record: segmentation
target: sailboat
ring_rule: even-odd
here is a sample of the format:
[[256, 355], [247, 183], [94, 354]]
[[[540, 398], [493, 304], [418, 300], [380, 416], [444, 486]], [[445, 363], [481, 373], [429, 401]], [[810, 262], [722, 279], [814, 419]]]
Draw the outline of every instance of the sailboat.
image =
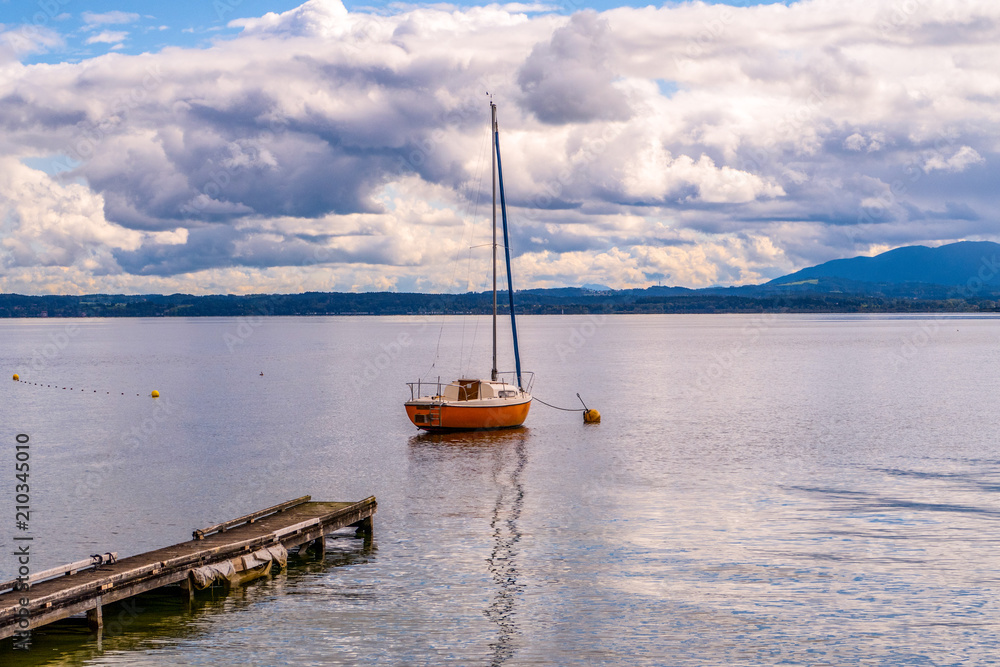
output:
[[[508, 228], [501, 166], [496, 104], [491, 99], [491, 127], [493, 138], [492, 164], [493, 214], [493, 289], [492, 316], [493, 330], [492, 369], [489, 379], [461, 378], [449, 383], [420, 381], [408, 383], [412, 398], [404, 403], [408, 417], [417, 428], [432, 432], [509, 428], [521, 426], [527, 417], [532, 398], [530, 391], [533, 373], [522, 374], [519, 355], [508, 237]], [[497, 193], [499, 187], [511, 329], [516, 371], [500, 373], [497, 368]]]

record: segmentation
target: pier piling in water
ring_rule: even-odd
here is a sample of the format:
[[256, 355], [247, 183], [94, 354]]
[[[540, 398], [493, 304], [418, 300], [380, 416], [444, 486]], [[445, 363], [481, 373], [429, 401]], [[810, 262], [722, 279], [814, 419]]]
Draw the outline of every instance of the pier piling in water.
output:
[[[221, 573], [225, 583], [244, 582], [270, 571], [275, 562], [282, 568], [288, 550], [318, 544], [321, 558], [325, 536], [339, 529], [355, 527], [357, 536], [370, 539], [377, 506], [374, 496], [358, 502], [313, 502], [308, 495], [236, 519], [195, 531], [190, 541], [119, 560], [99, 558], [89, 565], [83, 561], [41, 573], [28, 580], [15, 580], [0, 584], [0, 640], [85, 612], [89, 627], [99, 631], [103, 625], [102, 606], [165, 586], [180, 584], [192, 598], [196, 587], [205, 582], [205, 573]], [[53, 577], [42, 580], [40, 575]]]

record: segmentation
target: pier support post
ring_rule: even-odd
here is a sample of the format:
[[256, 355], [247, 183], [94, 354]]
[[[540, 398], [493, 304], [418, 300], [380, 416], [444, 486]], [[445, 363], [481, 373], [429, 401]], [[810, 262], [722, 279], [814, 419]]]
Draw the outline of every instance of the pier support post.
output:
[[373, 519], [370, 515], [352, 526], [356, 528], [355, 537], [371, 537], [373, 530]]
[[322, 560], [325, 558], [326, 544], [325, 537], [322, 535], [311, 543], [310, 548], [313, 553], [316, 560]]
[[195, 599], [195, 588], [190, 573], [189, 576], [180, 583], [183, 599], [186, 600], [189, 611]]
[[96, 600], [96, 604], [95, 608], [87, 611], [86, 614], [89, 630], [100, 632], [103, 628], [102, 598], [99, 595]]
[[301, 545], [298, 553], [300, 558], [304, 559], [311, 558], [309, 559], [322, 560], [325, 556], [325, 537], [321, 536], [318, 538]]
[[373, 517], [369, 516], [357, 523], [352, 525], [356, 528], [355, 537], [363, 539], [363, 548], [365, 552], [371, 551], [373, 538]]

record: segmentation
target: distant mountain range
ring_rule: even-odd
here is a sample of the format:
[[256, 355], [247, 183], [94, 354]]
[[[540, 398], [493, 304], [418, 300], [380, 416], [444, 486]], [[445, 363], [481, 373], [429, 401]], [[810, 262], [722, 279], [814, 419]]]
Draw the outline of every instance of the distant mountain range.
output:
[[[1000, 244], [989, 242], [961, 242], [934, 248], [919, 246], [902, 247], [876, 256], [834, 260], [758, 285], [696, 289], [657, 286], [644, 289], [614, 290], [600, 284], [579, 288], [533, 289], [516, 292], [517, 311], [529, 314], [627, 313], [884, 312], [1000, 312]], [[441, 294], [312, 292], [300, 294], [217, 295], [129, 295], [31, 296], [0, 294], [0, 317], [92, 317], [373, 315], [486, 313], [491, 309], [492, 293]], [[506, 304], [506, 294], [498, 300]]]
[[873, 257], [859, 257], [835, 260], [795, 272], [769, 282], [763, 287], [793, 286], [797, 284], [828, 285], [853, 284], [856, 291], [864, 286], [921, 284], [956, 288], [956, 296], [963, 292], [992, 292], [1000, 287], [1000, 244], [989, 242], [959, 242], [934, 248], [915, 246], [898, 248]]

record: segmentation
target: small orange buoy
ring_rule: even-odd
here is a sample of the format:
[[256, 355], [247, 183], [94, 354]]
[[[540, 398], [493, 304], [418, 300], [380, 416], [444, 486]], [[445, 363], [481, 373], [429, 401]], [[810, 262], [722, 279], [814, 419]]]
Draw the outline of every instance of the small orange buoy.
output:
[[154, 398], [158, 398], [160, 395], [158, 391], [157, 390], [153, 390], [151, 393], [151, 397]]
[[19, 375], [15, 373], [13, 376], [13, 381], [19, 381]]

